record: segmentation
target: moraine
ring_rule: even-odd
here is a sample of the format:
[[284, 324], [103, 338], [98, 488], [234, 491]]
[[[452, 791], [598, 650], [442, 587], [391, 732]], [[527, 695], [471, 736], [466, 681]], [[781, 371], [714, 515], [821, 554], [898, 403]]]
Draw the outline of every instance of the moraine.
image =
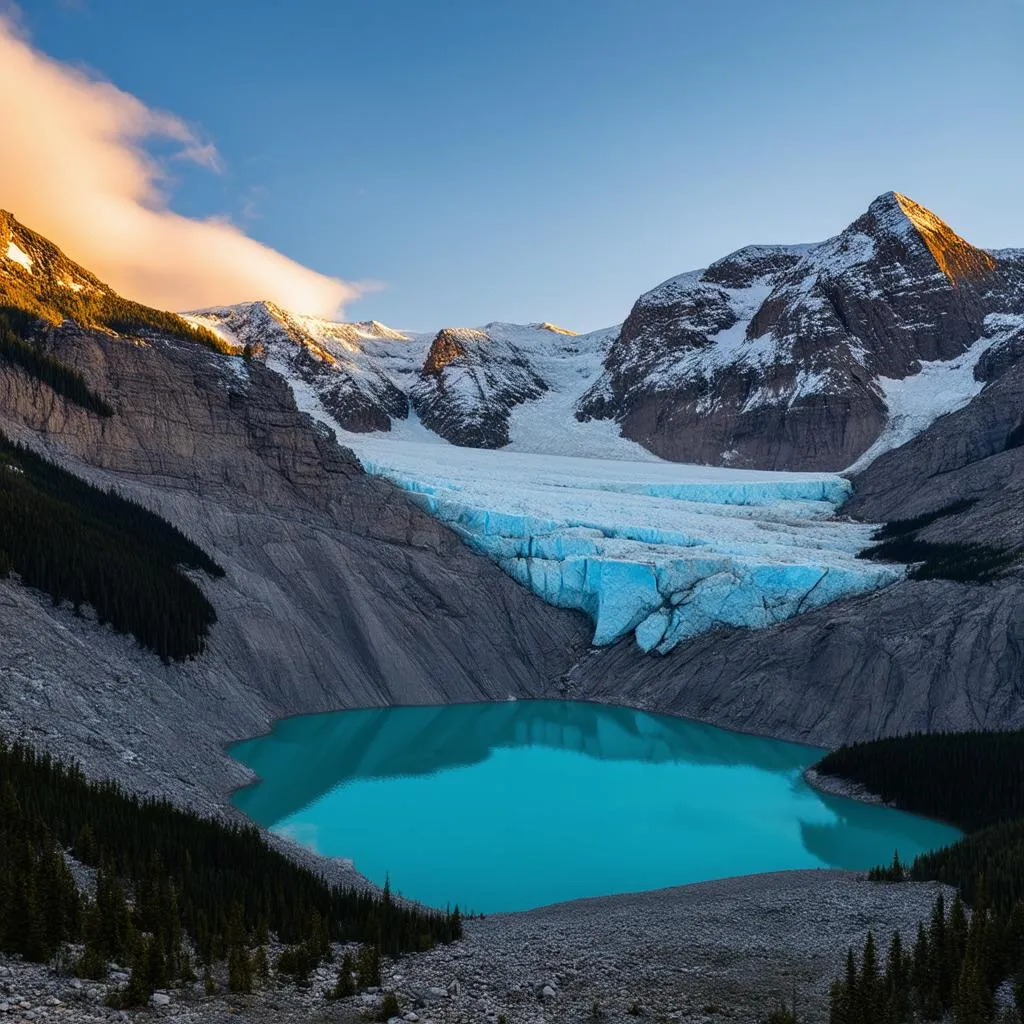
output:
[[436, 906], [452, 905], [487, 913], [525, 909], [577, 898], [652, 889], [744, 874], [799, 868], [863, 869], [890, 860], [896, 848], [904, 860], [955, 841], [960, 834], [952, 827], [883, 807], [816, 792], [803, 781], [803, 772], [821, 756], [821, 749], [734, 733], [681, 719], [617, 707], [561, 701], [510, 701], [502, 703], [348, 711], [291, 718], [277, 724], [269, 735], [234, 745], [231, 754], [259, 774], [261, 781], [235, 794], [234, 803], [255, 821], [325, 855], [352, 858], [357, 869], [380, 885], [388, 879], [403, 895]]

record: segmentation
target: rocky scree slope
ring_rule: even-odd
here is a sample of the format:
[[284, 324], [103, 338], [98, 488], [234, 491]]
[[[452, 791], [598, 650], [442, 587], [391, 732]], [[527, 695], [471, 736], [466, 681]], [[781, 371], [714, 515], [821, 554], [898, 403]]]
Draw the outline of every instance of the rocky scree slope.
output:
[[[549, 695], [586, 640], [582, 616], [548, 608], [383, 481], [368, 476], [328, 432], [297, 410], [289, 385], [259, 361], [225, 357], [193, 342], [148, 332], [146, 336], [36, 321], [36, 344], [83, 376], [115, 409], [104, 419], [73, 405], [14, 365], [0, 362], [0, 430], [95, 483], [137, 499], [178, 525], [226, 568], [225, 579], [202, 584], [219, 614], [208, 650], [199, 660], [167, 666], [128, 639], [71, 614], [12, 581], [0, 581], [0, 728], [11, 733], [29, 730], [38, 742], [81, 759], [87, 770], [205, 806], [245, 779], [245, 772], [221, 753], [224, 742], [263, 731], [276, 716], [347, 706], [499, 699], [515, 695]], [[22, 266], [0, 258], [0, 273], [21, 273]]]

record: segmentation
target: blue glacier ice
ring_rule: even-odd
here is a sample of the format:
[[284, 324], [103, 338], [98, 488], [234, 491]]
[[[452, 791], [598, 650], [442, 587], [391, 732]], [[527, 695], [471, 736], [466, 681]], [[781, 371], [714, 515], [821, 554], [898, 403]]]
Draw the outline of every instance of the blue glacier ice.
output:
[[856, 559], [856, 553], [868, 544], [873, 527], [836, 518], [835, 511], [850, 494], [850, 481], [833, 474], [784, 473], [469, 449], [374, 437], [352, 445], [367, 471], [390, 479], [426, 511], [446, 523], [474, 549], [494, 559], [508, 574], [555, 606], [582, 610], [594, 621], [594, 645], [612, 644], [630, 633], [643, 651], [665, 653], [682, 641], [720, 627], [763, 628], [848, 595], [873, 591], [902, 577], [904, 568]]

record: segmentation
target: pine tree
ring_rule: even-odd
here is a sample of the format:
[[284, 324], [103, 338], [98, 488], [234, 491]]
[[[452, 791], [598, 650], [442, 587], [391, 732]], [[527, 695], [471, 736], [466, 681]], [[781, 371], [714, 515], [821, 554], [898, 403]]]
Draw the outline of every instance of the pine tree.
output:
[[357, 986], [359, 990], [380, 985], [380, 955], [376, 945], [364, 944], [359, 950], [356, 966]]
[[971, 958], [964, 958], [956, 990], [954, 1004], [954, 1024], [986, 1024], [990, 1018], [985, 1012], [981, 981], [979, 977], [976, 965]]
[[849, 1004], [847, 992], [842, 981], [836, 979], [830, 987], [829, 1002], [829, 1024], [852, 1024], [849, 1014]]
[[159, 936], [153, 935], [145, 944], [147, 953], [145, 978], [151, 990], [158, 988], [166, 988], [170, 982], [168, 966], [162, 943]]
[[86, 822], [82, 826], [74, 843], [73, 849], [76, 858], [84, 864], [94, 864], [100, 859], [96, 837], [90, 824]]
[[149, 980], [151, 951], [151, 947], [155, 945], [150, 938], [140, 936], [136, 942], [131, 964], [129, 981], [121, 999], [121, 1005], [126, 1008], [144, 1005], [148, 1001], [154, 987]]
[[924, 924], [919, 922], [912, 957], [911, 982], [915, 995], [915, 1008], [926, 1019], [934, 1019], [941, 1010], [935, 1010], [932, 992], [932, 979], [930, 970], [931, 958], [928, 936]]
[[898, 930], [893, 933], [887, 957], [884, 982], [886, 1013], [895, 1022], [902, 1022], [908, 1020], [910, 1015], [909, 994], [910, 985], [907, 968], [907, 962], [903, 952], [901, 936]]
[[240, 902], [235, 902], [232, 907], [227, 933], [228, 955], [228, 987], [231, 992], [251, 993], [253, 985], [253, 966], [246, 943], [246, 935], [243, 910]]
[[270, 966], [266, 946], [261, 944], [257, 949], [253, 959], [253, 969], [255, 976], [259, 981], [261, 985], [265, 985], [270, 979]]
[[951, 965], [954, 969], [953, 973], [958, 973], [960, 963], [965, 953], [968, 930], [968, 923], [964, 904], [959, 892], [955, 898], [949, 912], [947, 924], [948, 953]]
[[940, 891], [933, 909], [929, 933], [929, 1000], [926, 1005], [927, 1015], [932, 1019], [937, 1018], [942, 1012], [951, 1009], [955, 978], [950, 971], [950, 962], [946, 932], [946, 916], [944, 896]]
[[342, 959], [335, 984], [328, 994], [328, 998], [335, 1000], [349, 997], [356, 994], [356, 987], [354, 976], [356, 966], [350, 953], [346, 951]]
[[846, 960], [845, 981], [845, 1013], [848, 1024], [858, 1024], [862, 1016], [858, 978], [858, 972], [856, 960], [852, 947], [848, 951]]

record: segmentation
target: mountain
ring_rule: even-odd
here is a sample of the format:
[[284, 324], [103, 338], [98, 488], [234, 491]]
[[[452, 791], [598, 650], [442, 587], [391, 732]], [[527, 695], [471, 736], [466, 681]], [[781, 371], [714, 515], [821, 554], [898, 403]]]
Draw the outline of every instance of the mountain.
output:
[[[918, 428], [980, 390], [987, 371], [975, 369], [983, 352], [1021, 346], [1024, 329], [1024, 256], [1020, 252], [989, 253], [968, 244], [932, 213], [906, 197], [890, 191], [873, 201], [866, 212], [836, 237], [816, 245], [745, 248], [701, 270], [670, 280], [639, 298], [608, 351], [602, 377], [579, 401], [578, 416], [613, 418], [626, 435], [666, 459], [779, 469], [840, 470], [852, 464], [889, 430], [897, 434], [903, 419], [916, 417]], [[942, 364], [956, 368], [942, 395], [932, 379], [924, 394], [913, 393], [912, 378]]]
[[204, 328], [190, 324], [175, 313], [156, 310], [120, 296], [93, 274], [70, 259], [52, 242], [19, 222], [9, 212], [0, 210], [0, 310], [9, 322], [27, 330], [35, 319], [56, 326], [70, 319], [81, 326], [116, 334], [143, 336], [154, 333], [195, 341], [226, 354], [238, 351]]
[[253, 302], [231, 307], [214, 308], [185, 315], [187, 320], [198, 328], [207, 328], [229, 344], [250, 347], [273, 368], [288, 377], [296, 386], [308, 388], [334, 420], [345, 429], [355, 432], [389, 430], [393, 419], [404, 419], [409, 413], [409, 398], [392, 380], [392, 375], [410, 371], [406, 365], [410, 346], [419, 354], [415, 340], [374, 321], [362, 323], [336, 323], [289, 312], [270, 302]]
[[621, 326], [578, 337], [549, 323], [522, 326], [494, 323], [477, 328], [447, 327], [431, 333], [404, 333], [373, 322], [343, 325], [290, 314], [265, 302], [198, 312], [187, 317], [232, 341], [265, 345], [268, 362], [295, 382], [311, 411], [318, 404], [344, 431], [389, 431], [413, 415], [430, 432], [454, 444], [468, 447], [531, 449], [541, 443], [555, 450], [603, 454], [578, 438], [576, 425], [605, 421], [613, 433], [664, 459], [713, 465], [811, 471], [856, 468], [912, 437], [936, 418], [965, 404], [1024, 349], [1024, 252], [986, 252], [967, 243], [934, 214], [905, 196], [891, 192], [876, 198], [866, 212], [834, 238], [814, 245], [748, 246], [702, 269], [669, 280], [639, 298]]
[[[552, 391], [565, 391], [565, 369], [573, 379], [582, 371], [590, 381], [599, 373], [606, 332], [583, 338], [552, 324], [519, 325], [491, 323], [481, 328], [446, 327], [431, 333], [399, 332], [376, 322], [338, 323], [287, 312], [271, 303], [259, 302], [186, 313], [186, 319], [198, 327], [208, 328], [230, 344], [259, 346], [269, 366], [282, 373], [298, 390], [307, 412], [325, 411], [333, 424], [353, 433], [388, 431], [412, 414], [439, 438], [465, 447], [498, 448], [510, 444], [510, 421], [513, 410]], [[574, 379], [568, 382], [574, 401], [581, 389]]]
[[[810, 461], [827, 449], [842, 467], [884, 439], [853, 477], [842, 515], [868, 522], [911, 520], [903, 535], [957, 552], [978, 541], [1015, 554], [1024, 539], [1024, 350], [1018, 252], [985, 253], [951, 237], [899, 197], [889, 195], [840, 236], [820, 246], [750, 249], [654, 291], [620, 328], [576, 336], [546, 324], [409, 333], [375, 323], [333, 324], [256, 303], [177, 316], [129, 303], [10, 217], [0, 254], [1, 309], [37, 361], [0, 351], [0, 431], [89, 481], [132, 498], [176, 527], [226, 570], [224, 577], [197, 581], [217, 614], [201, 656], [168, 665], [131, 639], [10, 579], [0, 579], [0, 730], [32, 732], [48, 748], [76, 754], [91, 773], [215, 808], [245, 775], [223, 752], [227, 741], [256, 734], [283, 715], [342, 707], [566, 695], [643, 706], [782, 737], [828, 744], [915, 729], [1024, 726], [1024, 578], [1019, 560], [987, 582], [910, 578], [900, 565], [882, 588], [793, 604], [788, 573], [752, 573], [756, 585], [781, 580], [760, 629], [742, 628], [719, 616], [670, 647], [654, 637], [656, 621], [688, 607], [690, 582], [676, 580], [644, 621], [644, 643], [665, 653], [645, 654], [632, 633], [597, 649], [585, 614], [546, 603], [462, 539], [467, 522], [538, 567], [545, 556], [566, 561], [592, 548], [606, 561], [650, 567], [699, 555], [706, 538], [679, 529], [668, 547], [668, 519], [648, 522], [626, 538], [609, 518], [650, 488], [613, 462], [654, 465], [662, 482], [653, 500], [685, 504], [689, 523], [708, 513], [732, 522], [735, 536], [806, 537], [801, 558], [818, 569], [816, 525], [866, 537], [872, 530], [812, 501], [787, 518], [741, 486], [744, 470], [716, 469], [734, 493], [679, 482], [635, 439], [633, 408], [690, 409], [693, 380], [669, 376], [665, 366], [706, 367], [715, 394], [734, 403], [707, 409], [708, 430], [662, 431], [684, 454], [728, 422], [749, 423], [738, 399], [748, 372], [765, 388], [804, 388], [808, 398], [771, 398], [783, 430], [732, 459], [776, 465], [789, 459], [780, 440], [803, 430]], [[372, 447], [397, 446], [446, 472], [446, 454], [467, 443], [504, 446], [509, 452], [469, 451], [483, 468], [456, 497], [473, 515], [444, 523], [415, 495], [363, 470]], [[512, 537], [476, 498], [535, 501], [537, 484], [561, 507], [575, 498], [551, 470], [552, 454], [565, 454], [584, 481], [568, 531], [526, 507]], [[739, 550], [719, 547], [703, 579], [732, 600]], [[848, 392], [814, 391], [807, 376], [815, 368]], [[768, 569], [791, 565], [788, 541], [762, 559]], [[851, 483], [832, 476], [821, 484], [843, 501]], [[601, 394], [601, 418], [577, 418]], [[87, 292], [106, 298], [79, 308], [72, 297]], [[55, 366], [87, 389], [65, 388]], [[812, 417], [813, 395], [831, 412]]]

